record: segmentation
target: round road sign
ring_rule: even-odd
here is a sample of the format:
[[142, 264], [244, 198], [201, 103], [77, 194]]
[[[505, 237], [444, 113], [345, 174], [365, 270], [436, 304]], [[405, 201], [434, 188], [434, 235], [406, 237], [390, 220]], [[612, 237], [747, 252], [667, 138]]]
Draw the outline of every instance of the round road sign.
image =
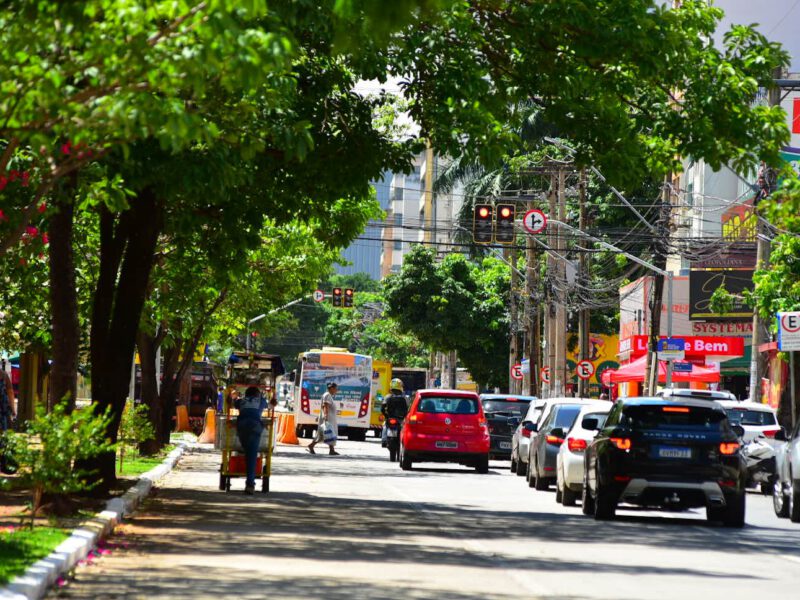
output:
[[523, 221], [523, 226], [530, 234], [537, 234], [543, 231], [547, 224], [547, 217], [541, 209], [531, 209], [524, 214]]
[[319, 303], [320, 302], [324, 301], [325, 297], [325, 295], [323, 291], [318, 289], [314, 291], [312, 296], [314, 301]]
[[540, 377], [542, 382], [548, 384], [550, 383], [550, 367], [548, 366], [543, 366], [540, 370]]
[[576, 368], [576, 373], [579, 378], [584, 380], [588, 380], [594, 373], [595, 369], [593, 363], [587, 360], [583, 360], [578, 362]]
[[522, 380], [523, 378], [522, 365], [518, 363], [511, 367], [510, 372], [511, 377], [516, 380]]

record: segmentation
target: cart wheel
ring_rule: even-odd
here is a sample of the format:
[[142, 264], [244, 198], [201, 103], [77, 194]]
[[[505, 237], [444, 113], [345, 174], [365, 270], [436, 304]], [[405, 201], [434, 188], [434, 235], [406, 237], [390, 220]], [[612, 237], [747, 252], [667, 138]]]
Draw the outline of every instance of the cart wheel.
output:
[[225, 491], [226, 487], [226, 478], [225, 476], [221, 474], [220, 476], [219, 485], [219, 490], [224, 491]]
[[262, 493], [268, 493], [269, 491], [269, 477], [262, 477]]

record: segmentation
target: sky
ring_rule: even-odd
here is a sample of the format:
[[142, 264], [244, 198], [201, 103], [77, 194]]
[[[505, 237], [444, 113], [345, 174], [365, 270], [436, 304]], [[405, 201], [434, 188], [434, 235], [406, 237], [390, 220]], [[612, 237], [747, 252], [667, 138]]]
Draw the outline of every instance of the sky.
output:
[[729, 29], [731, 24], [758, 24], [757, 30], [773, 41], [781, 42], [792, 58], [791, 72], [800, 74], [800, 6], [800, 0], [715, 0], [714, 4], [724, 10], [726, 14], [718, 29], [721, 38], [722, 34]]

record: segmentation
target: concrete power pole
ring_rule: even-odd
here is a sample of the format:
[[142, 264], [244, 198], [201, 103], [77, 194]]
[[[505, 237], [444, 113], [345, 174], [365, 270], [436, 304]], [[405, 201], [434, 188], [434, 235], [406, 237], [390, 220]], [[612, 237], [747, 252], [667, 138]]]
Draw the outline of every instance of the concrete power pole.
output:
[[[544, 330], [545, 339], [546, 361], [542, 361], [550, 372], [550, 383], [543, 385], [542, 397], [553, 397], [555, 394], [557, 377], [555, 331], [556, 333], [556, 313], [554, 289], [553, 282], [556, 276], [556, 262], [552, 252], [548, 252], [546, 260], [546, 269], [547, 279], [545, 283]], [[548, 214], [551, 218], [557, 214], [558, 177], [552, 173], [550, 189], [548, 193]], [[556, 248], [558, 228], [548, 224], [547, 233], [547, 247]]]
[[517, 290], [519, 283], [519, 277], [516, 270], [518, 254], [516, 246], [512, 246], [510, 252], [511, 274], [509, 300], [510, 326], [509, 368], [509, 392], [513, 394], [519, 393], [519, 388], [518, 381], [510, 375], [511, 369], [517, 362], [519, 354], [518, 347], [518, 325]]
[[[559, 288], [556, 292], [556, 315], [554, 336], [555, 340], [554, 389], [556, 396], [563, 396], [566, 392], [566, 384], [568, 379], [566, 371], [566, 347], [567, 313], [565, 304], [566, 300], [564, 289], [566, 285], [566, 261], [560, 257], [556, 263], [556, 280]], [[566, 172], [564, 168], [560, 168], [558, 172], [558, 220], [563, 224], [566, 220]], [[566, 242], [565, 237], [566, 231], [559, 225], [556, 235], [556, 250], [561, 257], [565, 256]]]
[[[753, 315], [753, 330], [751, 350], [749, 401], [754, 402], [760, 402], [760, 384], [761, 376], [765, 371], [765, 359], [758, 347], [768, 339], [769, 324], [759, 316], [759, 310], [755, 307]], [[767, 166], [762, 166], [763, 181], [759, 182], [762, 187], [757, 193], [753, 206], [753, 210], [756, 217], [756, 269], [760, 270], [768, 268], [771, 252], [771, 233], [766, 223], [758, 217], [758, 201], [770, 192], [771, 181], [768, 177]], [[774, 85], [768, 92], [768, 101], [770, 106], [776, 106], [780, 104], [780, 88]], [[777, 68], [773, 75], [776, 80], [782, 76], [781, 68]]]
[[[590, 347], [590, 313], [588, 308], [581, 307], [578, 325], [579, 327], [579, 352], [580, 360], [588, 360]], [[581, 169], [580, 173], [579, 192], [579, 229], [584, 232], [587, 227], [586, 192], [586, 173], [585, 169]], [[588, 257], [585, 252], [581, 252], [579, 258], [579, 282], [584, 285], [588, 284], [590, 279], [588, 271]], [[584, 398], [589, 396], [589, 381], [584, 379], [578, 378], [578, 397]]]
[[[526, 376], [525, 382], [527, 386], [524, 391], [529, 395], [538, 395], [540, 353], [539, 302], [534, 303], [533, 299], [538, 287], [538, 263], [534, 249], [534, 243], [530, 235], [526, 235], [526, 271], [524, 301], [525, 338], [525, 349], [524, 354], [529, 358], [529, 372]], [[532, 200], [528, 205], [528, 209], [534, 208]]]

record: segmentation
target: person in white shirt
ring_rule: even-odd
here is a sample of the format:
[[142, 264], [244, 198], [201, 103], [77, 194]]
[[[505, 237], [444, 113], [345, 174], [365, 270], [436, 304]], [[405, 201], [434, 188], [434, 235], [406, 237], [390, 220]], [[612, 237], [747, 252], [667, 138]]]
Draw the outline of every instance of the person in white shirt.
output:
[[[327, 386], [327, 392], [324, 393], [321, 399], [321, 409], [319, 414], [317, 431], [314, 439], [307, 448], [308, 452], [312, 454], [316, 454], [314, 448], [316, 444], [324, 441], [324, 423], [327, 422], [336, 434], [338, 430], [336, 415], [336, 405], [334, 397], [338, 389], [337, 383], [331, 382]], [[336, 440], [326, 442], [329, 446], [329, 455], [339, 455], [334, 448]]]

